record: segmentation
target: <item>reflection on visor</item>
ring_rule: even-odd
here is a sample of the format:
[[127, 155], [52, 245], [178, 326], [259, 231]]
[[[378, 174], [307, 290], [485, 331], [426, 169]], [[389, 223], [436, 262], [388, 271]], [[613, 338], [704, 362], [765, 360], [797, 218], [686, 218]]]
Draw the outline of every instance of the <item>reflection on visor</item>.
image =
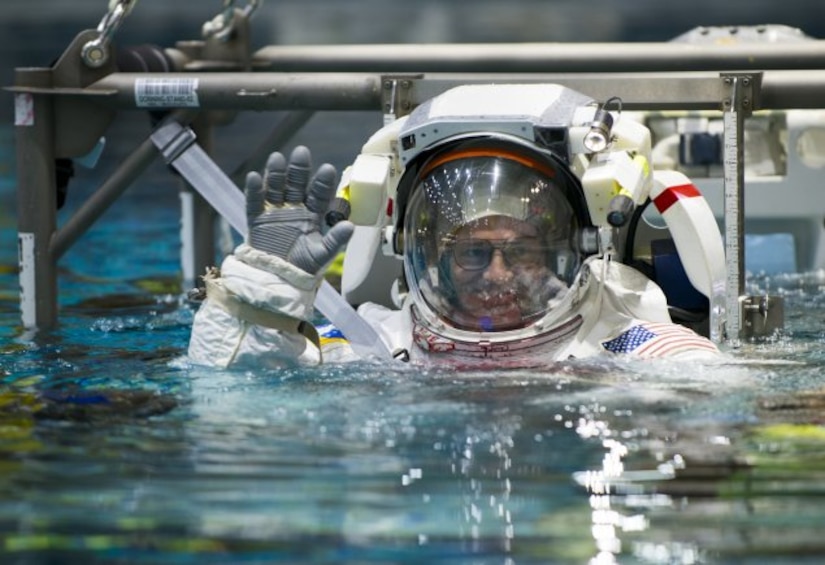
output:
[[422, 318], [457, 329], [474, 332], [506, 332], [524, 328], [548, 314], [566, 293], [580, 263], [581, 254], [576, 245], [579, 226], [576, 212], [567, 197], [572, 174], [561, 172], [559, 163], [547, 163], [512, 148], [464, 147], [436, 157], [424, 166], [417, 183], [412, 189], [404, 218], [405, 271], [411, 295]]

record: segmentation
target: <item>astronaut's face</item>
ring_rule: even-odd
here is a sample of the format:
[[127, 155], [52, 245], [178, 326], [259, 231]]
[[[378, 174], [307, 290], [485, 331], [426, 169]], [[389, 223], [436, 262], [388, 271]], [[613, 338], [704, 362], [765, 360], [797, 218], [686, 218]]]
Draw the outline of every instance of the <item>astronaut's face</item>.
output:
[[501, 331], [523, 327], [533, 320], [537, 314], [544, 311], [547, 301], [567, 287], [553, 275], [547, 264], [547, 247], [534, 227], [524, 222], [503, 216], [490, 216], [461, 227], [444, 249], [449, 255], [450, 273], [456, 294], [453, 303], [452, 320], [466, 329], [478, 331]]
[[469, 142], [453, 151], [434, 155], [430, 161], [413, 171], [421, 176], [412, 190], [404, 215], [404, 268], [411, 299], [422, 319], [436, 331], [503, 332], [508, 336], [496, 336], [497, 340], [509, 339], [543, 318], [560, 305], [579, 268], [582, 256], [576, 244], [579, 239], [579, 220], [569, 196], [580, 193], [573, 175], [552, 159], [539, 160], [517, 147], [475, 145]]

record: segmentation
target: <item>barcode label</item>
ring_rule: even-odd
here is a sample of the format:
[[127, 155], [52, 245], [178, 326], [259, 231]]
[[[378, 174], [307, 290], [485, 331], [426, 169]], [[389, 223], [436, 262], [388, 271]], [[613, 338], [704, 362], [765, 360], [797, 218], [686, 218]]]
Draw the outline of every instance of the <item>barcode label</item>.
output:
[[199, 102], [197, 92], [199, 80], [195, 78], [138, 78], [135, 83], [135, 98], [137, 107], [199, 107]]

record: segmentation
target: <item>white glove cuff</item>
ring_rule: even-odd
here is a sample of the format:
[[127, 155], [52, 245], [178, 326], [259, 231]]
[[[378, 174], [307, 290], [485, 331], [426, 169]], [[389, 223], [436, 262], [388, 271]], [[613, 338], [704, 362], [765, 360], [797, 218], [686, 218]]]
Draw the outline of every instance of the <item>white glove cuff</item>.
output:
[[312, 275], [281, 258], [256, 249], [244, 243], [239, 245], [234, 252], [235, 257], [240, 261], [248, 265], [275, 275], [283, 279], [298, 289], [305, 291], [315, 291], [318, 287], [322, 277], [318, 275]]

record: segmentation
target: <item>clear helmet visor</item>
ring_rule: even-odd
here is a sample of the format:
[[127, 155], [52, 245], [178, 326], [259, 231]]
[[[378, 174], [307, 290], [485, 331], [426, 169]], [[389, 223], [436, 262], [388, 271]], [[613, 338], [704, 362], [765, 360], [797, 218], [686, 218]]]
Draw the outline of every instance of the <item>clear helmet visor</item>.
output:
[[582, 257], [577, 247], [579, 224], [573, 207], [561, 187], [570, 178], [551, 166], [515, 152], [474, 149], [450, 153], [425, 165], [408, 203], [404, 224], [404, 258], [408, 284], [414, 300], [422, 311], [457, 329], [486, 332], [508, 331], [524, 327], [546, 315], [564, 296], [578, 270]]

